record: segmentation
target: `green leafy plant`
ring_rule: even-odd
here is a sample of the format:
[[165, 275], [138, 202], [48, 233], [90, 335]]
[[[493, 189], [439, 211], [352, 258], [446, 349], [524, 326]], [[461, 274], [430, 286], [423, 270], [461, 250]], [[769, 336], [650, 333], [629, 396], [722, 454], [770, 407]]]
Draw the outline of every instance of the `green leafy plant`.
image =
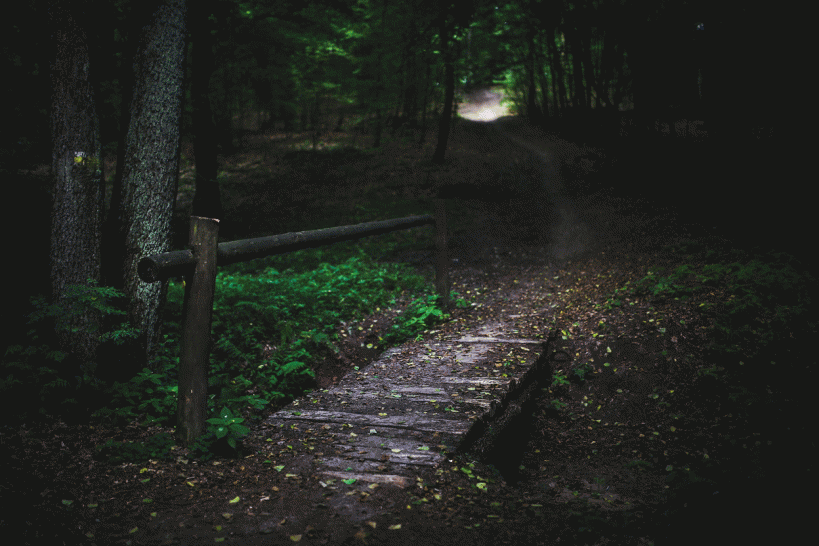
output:
[[[84, 316], [90, 312], [101, 319], [115, 315], [126, 315], [125, 311], [113, 302], [123, 299], [125, 294], [115, 288], [107, 287], [100, 287], [94, 279], [89, 278], [86, 285], [70, 285], [66, 287], [63, 301], [56, 303], [47, 303], [44, 297], [38, 296], [32, 299], [34, 310], [29, 316], [29, 323], [40, 323], [48, 319], [52, 322], [55, 330], [61, 332], [80, 332], [80, 327], [76, 325], [79, 318]], [[100, 341], [112, 340], [119, 344], [130, 338], [136, 338], [138, 331], [124, 322], [99, 336]], [[99, 323], [94, 321], [88, 323], [86, 327], [94, 332], [99, 330]]]
[[234, 415], [227, 406], [224, 406], [217, 417], [206, 420], [212, 426], [211, 429], [214, 433], [217, 439], [225, 438], [226, 441], [231, 448], [236, 449], [237, 446], [236, 441], [241, 439], [250, 432], [248, 428], [241, 424], [245, 419]]
[[635, 459], [626, 464], [625, 463], [626, 468], [631, 468], [639, 470], [645, 470], [650, 469], [652, 465], [648, 462], [640, 459]]
[[385, 340], [390, 343], [396, 343], [419, 335], [424, 331], [448, 319], [449, 315], [444, 312], [439, 305], [439, 297], [436, 293], [415, 299], [408, 307], [403, 314], [398, 317], [390, 332], [385, 336]]
[[[31, 299], [32, 310], [28, 316], [31, 327], [27, 333], [27, 344], [8, 347], [0, 365], [0, 398], [8, 405], [13, 399], [14, 411], [7, 409], [7, 413], [22, 419], [35, 415], [54, 413], [77, 415], [82, 403], [100, 397], [104, 387], [94, 374], [95, 362], [83, 362], [59, 349], [56, 334], [80, 332], [81, 326], [99, 334], [99, 340], [122, 344], [125, 340], [136, 337], [136, 330], [126, 323], [110, 328], [108, 332], [100, 333], [100, 325], [112, 321], [112, 317], [125, 314], [120, 305], [123, 294], [113, 288], [99, 287], [93, 279], [88, 279], [87, 285], [69, 285], [66, 289], [66, 296], [62, 304], [48, 303], [44, 297], [38, 296]], [[84, 322], [79, 318], [88, 315], [96, 319]]]
[[581, 382], [585, 380], [585, 376], [593, 370], [593, 368], [589, 362], [587, 362], [575, 367], [572, 371], [573, 375]]
[[619, 304], [622, 295], [650, 296], [654, 300], [666, 300], [670, 298], [685, 298], [697, 291], [706, 288], [724, 288], [728, 297], [719, 302], [708, 302], [700, 307], [700, 311], [713, 319], [709, 334], [709, 350], [716, 356], [727, 355], [751, 358], [762, 356], [778, 343], [786, 342], [797, 335], [810, 336], [819, 324], [811, 306], [816, 299], [816, 280], [790, 255], [775, 252], [753, 255], [735, 249], [720, 251], [705, 249], [700, 245], [685, 243], [669, 249], [677, 253], [690, 253], [695, 260], [677, 267], [666, 275], [658, 267], [632, 285], [628, 283], [614, 291], [605, 304], [608, 309]]
[[191, 448], [191, 454], [203, 460], [209, 460], [215, 456], [234, 457], [241, 453], [241, 439], [247, 435], [250, 431], [243, 423], [245, 419], [233, 413], [228, 407], [224, 406], [216, 416], [207, 420], [208, 426], [204, 434], [198, 438]]
[[553, 399], [550, 403], [553, 409], [557, 411], [560, 411], [567, 406], [567, 404], [557, 399]]
[[117, 382], [110, 388], [111, 396], [110, 408], [106, 407], [96, 411], [95, 416], [102, 418], [113, 418], [127, 421], [142, 418], [145, 425], [166, 422], [175, 414], [178, 396], [178, 390], [172, 370], [153, 371], [145, 368], [128, 382]]
[[553, 378], [552, 387], [559, 387], [570, 384], [570, 382], [565, 374], [561, 373], [554, 373]]
[[649, 271], [646, 276], [635, 283], [632, 289], [632, 293], [639, 296], [644, 295], [649, 295], [655, 300], [660, 300], [668, 298], [688, 297], [691, 293], [692, 289], [684, 284], [694, 276], [694, 271], [690, 265], [684, 264], [677, 268], [668, 275], [664, 276], [657, 272]]

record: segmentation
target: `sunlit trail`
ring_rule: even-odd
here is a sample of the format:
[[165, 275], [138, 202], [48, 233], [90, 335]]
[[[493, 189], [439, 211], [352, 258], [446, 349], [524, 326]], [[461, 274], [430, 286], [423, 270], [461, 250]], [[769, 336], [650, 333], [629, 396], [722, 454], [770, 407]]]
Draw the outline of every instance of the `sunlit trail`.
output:
[[493, 121], [501, 117], [511, 115], [506, 107], [501, 105], [502, 93], [486, 89], [471, 93], [467, 100], [463, 104], [459, 106], [458, 113], [461, 117], [472, 121], [489, 122]]
[[495, 120], [498, 118], [508, 114], [505, 108], [496, 105], [495, 107], [483, 108], [473, 112], [459, 112], [460, 116], [466, 119], [473, 121], [490, 122]]

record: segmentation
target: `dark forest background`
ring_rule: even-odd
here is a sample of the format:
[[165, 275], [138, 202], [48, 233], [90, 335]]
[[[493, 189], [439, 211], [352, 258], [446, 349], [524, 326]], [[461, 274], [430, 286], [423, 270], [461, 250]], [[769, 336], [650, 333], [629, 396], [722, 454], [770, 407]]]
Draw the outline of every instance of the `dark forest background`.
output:
[[[642, 142], [641, 152], [622, 158], [650, 169], [652, 162], [678, 162], [688, 179], [633, 189], [660, 201], [682, 201], [703, 214], [740, 219], [753, 237], [781, 239], [784, 247], [803, 251], [810, 224], [802, 164], [807, 152], [806, 128], [811, 127], [805, 82], [803, 17], [783, 3], [774, 7], [735, 1], [636, 0], [487, 2], [482, 0], [332, 1], [91, 1], [22, 1], [5, 9], [2, 57], [6, 96], [0, 139], [0, 172], [5, 179], [4, 224], [12, 266], [5, 269], [9, 309], [22, 309], [33, 291], [47, 292], [55, 303], [65, 302], [67, 286], [92, 280], [123, 291], [129, 299], [128, 318], [140, 333], [136, 346], [144, 364], [154, 349], [165, 289], [159, 285], [147, 292], [136, 277], [135, 263], [143, 255], [171, 248], [170, 218], [176, 196], [180, 142], [192, 147], [197, 170], [193, 214], [220, 217], [223, 211], [217, 180], [217, 158], [237, 153], [251, 133], [304, 134], [316, 148], [323, 136], [335, 130], [354, 133], [369, 147], [378, 148], [384, 135], [412, 129], [426, 139], [428, 126], [436, 128], [437, 142], [432, 162], [444, 164], [449, 133], [460, 102], [471, 91], [491, 86], [502, 87], [515, 113], [548, 130], [587, 143]], [[79, 340], [63, 338], [60, 344], [90, 359], [98, 348], [94, 336]], [[695, 125], [708, 139], [691, 148], [690, 130]], [[79, 317], [73, 328], [87, 329], [89, 317]]]

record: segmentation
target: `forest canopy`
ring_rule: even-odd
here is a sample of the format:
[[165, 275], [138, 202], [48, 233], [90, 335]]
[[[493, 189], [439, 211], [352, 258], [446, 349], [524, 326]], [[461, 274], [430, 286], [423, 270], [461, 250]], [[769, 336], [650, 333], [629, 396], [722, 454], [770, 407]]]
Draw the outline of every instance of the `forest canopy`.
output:
[[[455, 99], [471, 89], [494, 84], [505, 86], [515, 111], [534, 120], [586, 115], [589, 111], [632, 111], [650, 120], [677, 113], [712, 118], [724, 131], [745, 133], [784, 120], [773, 105], [790, 90], [787, 85], [773, 86], [795, 76], [785, 69], [780, 46], [784, 48], [787, 27], [774, 24], [779, 15], [738, 2], [707, 3], [678, 0], [659, 2], [599, 0], [567, 1], [517, 0], [499, 4], [478, 0], [441, 1], [331, 0], [308, 2], [210, 0], [191, 7], [206, 12], [203, 34], [189, 24], [182, 135], [189, 140], [194, 132], [193, 111], [197, 102], [191, 88], [201, 76], [190, 70], [198, 48], [212, 54], [206, 93], [216, 126], [220, 150], [229, 153], [247, 128], [321, 132], [340, 129], [367, 131], [377, 144], [380, 131], [406, 124], [421, 126], [445, 107], [447, 64], [452, 64]], [[9, 6], [4, 22], [4, 71], [12, 91], [3, 114], [2, 165], [8, 169], [46, 160], [50, 145], [49, 116], [50, 93], [49, 70], [54, 54], [47, 20], [50, 1], [34, 1]], [[75, 16], [87, 26], [91, 78], [96, 93], [104, 152], [112, 155], [123, 134], [123, 109], [127, 108], [134, 49], [151, 10], [132, 0], [71, 2]]]

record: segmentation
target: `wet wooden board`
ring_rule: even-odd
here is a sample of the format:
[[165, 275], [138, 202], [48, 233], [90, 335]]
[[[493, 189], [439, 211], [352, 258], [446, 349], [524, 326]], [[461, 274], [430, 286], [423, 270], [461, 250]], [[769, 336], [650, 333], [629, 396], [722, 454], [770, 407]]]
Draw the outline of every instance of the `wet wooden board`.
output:
[[511, 335], [512, 326], [495, 322], [451, 340], [427, 342], [411, 342], [387, 351], [376, 361], [364, 368], [350, 373], [333, 388], [312, 393], [271, 416], [266, 423], [274, 436], [278, 434], [281, 442], [298, 440], [308, 436], [322, 446], [322, 451], [314, 456], [315, 471], [329, 479], [358, 480], [402, 486], [414, 483], [414, 469], [435, 467], [445, 459], [447, 453], [461, 448], [476, 426], [490, 424], [524, 386], [530, 384], [542, 370], [548, 345], [544, 340], [526, 340]]

